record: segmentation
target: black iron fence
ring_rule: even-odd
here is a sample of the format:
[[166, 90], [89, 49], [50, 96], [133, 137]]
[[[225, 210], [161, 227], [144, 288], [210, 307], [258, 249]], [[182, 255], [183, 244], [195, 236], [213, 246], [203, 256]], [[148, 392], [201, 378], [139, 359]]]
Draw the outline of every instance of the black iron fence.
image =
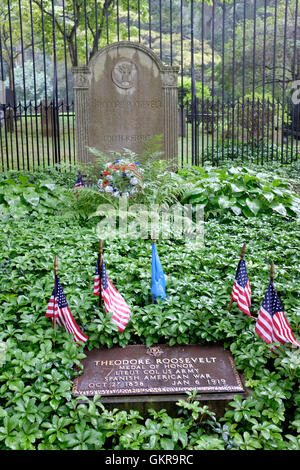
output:
[[74, 163], [76, 159], [74, 120], [72, 66], [86, 64], [97, 51], [106, 44], [121, 40], [141, 42], [151, 48], [166, 64], [179, 65], [180, 71], [178, 80], [179, 98], [178, 102], [179, 124], [178, 158], [181, 165], [190, 164], [200, 165], [208, 161], [216, 164], [225, 159], [262, 162], [269, 161], [294, 162], [300, 152], [300, 13], [298, 0], [215, 0], [211, 1], [191, 0], [28, 0], [3, 0], [0, 4], [0, 138], [0, 164], [3, 170], [9, 168], [18, 169], [52, 165], [58, 163]]

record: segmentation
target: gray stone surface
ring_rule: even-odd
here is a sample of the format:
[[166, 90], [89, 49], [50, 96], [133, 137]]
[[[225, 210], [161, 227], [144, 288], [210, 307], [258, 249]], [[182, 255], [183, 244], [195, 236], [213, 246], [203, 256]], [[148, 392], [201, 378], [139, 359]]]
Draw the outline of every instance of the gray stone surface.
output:
[[152, 51], [139, 43], [125, 42], [125, 41], [106, 46], [93, 57], [87, 67], [73, 67], [74, 79], [77, 156], [78, 160], [84, 162], [91, 161], [95, 157], [87, 151], [87, 146], [96, 148], [107, 154], [113, 151], [121, 152], [125, 147], [139, 154], [142, 150], [146, 141], [153, 136], [162, 135], [164, 158], [170, 160], [177, 167], [178, 137], [177, 85], [178, 67], [165, 66]]

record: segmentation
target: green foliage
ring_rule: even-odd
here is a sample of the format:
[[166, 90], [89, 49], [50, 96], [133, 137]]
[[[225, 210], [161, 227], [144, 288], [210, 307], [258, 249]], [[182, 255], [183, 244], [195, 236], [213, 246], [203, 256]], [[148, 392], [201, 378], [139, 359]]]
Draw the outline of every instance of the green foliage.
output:
[[26, 182], [26, 177], [28, 183], [33, 184], [37, 184], [41, 182], [49, 184], [55, 184], [61, 186], [60, 191], [64, 188], [73, 188], [78, 170], [80, 168], [79, 164], [77, 168], [77, 166], [62, 163], [55, 166], [56, 167], [51, 166], [43, 168], [35, 168], [34, 170], [28, 171], [24, 170], [21, 172], [14, 170], [10, 170], [4, 173], [0, 173], [0, 181], [8, 179], [13, 179], [16, 183], [21, 182]]
[[42, 213], [54, 213], [55, 209], [60, 198], [54, 191], [55, 185], [51, 183], [35, 183], [31, 184], [27, 176], [20, 175], [18, 184], [14, 179], [8, 179], [0, 181], [0, 190], [1, 214], [3, 218], [11, 216], [14, 218], [18, 218], [24, 215], [36, 215]]
[[[34, 16], [37, 22], [37, 27], [35, 31], [38, 38], [42, 39], [43, 31], [47, 38], [46, 45], [46, 52], [51, 54], [53, 46], [53, 20], [56, 24], [56, 52], [58, 60], [64, 60], [64, 34], [68, 44], [67, 51], [69, 64], [76, 65], [77, 59], [79, 64], [85, 61], [86, 57], [86, 39], [87, 41], [91, 56], [99, 49], [107, 44], [108, 40], [106, 31], [109, 30], [109, 38], [112, 42], [117, 39], [117, 10], [113, 1], [109, 0], [106, 2], [98, 1], [96, 9], [94, 0], [77, 0], [76, 4], [71, 0], [65, 0], [64, 5], [58, 4], [53, 6], [51, 0], [36, 0], [34, 3]], [[137, 18], [138, 9], [140, 9], [140, 14], [141, 20], [145, 19], [148, 10], [148, 6], [146, 2], [138, 2], [134, 0], [130, 6], [132, 20]], [[127, 0], [119, 0], [119, 17], [122, 18], [125, 14], [127, 7]], [[120, 40], [127, 39], [126, 35], [127, 31], [126, 25], [121, 20], [119, 31]], [[42, 28], [42, 19], [43, 17], [44, 32]], [[29, 0], [22, 0], [24, 1], [29, 4]], [[74, 33], [76, 28], [76, 36]]]
[[[160, 155], [150, 150], [150, 145], [149, 151], [142, 165], [143, 169], [143, 186], [141, 191], [127, 200], [128, 206], [139, 204], [148, 207], [155, 204], [162, 208], [171, 206], [175, 204], [182, 208], [182, 204], [190, 204], [194, 207], [203, 207], [205, 219], [218, 216], [225, 217], [234, 215], [247, 218], [273, 214], [286, 218], [300, 216], [300, 202], [299, 195], [295, 194], [294, 189], [298, 187], [297, 179], [298, 173], [296, 165], [289, 169], [285, 170], [277, 163], [267, 165], [258, 172], [256, 166], [253, 162], [244, 167], [244, 162], [240, 160], [241, 153], [234, 156], [242, 166], [232, 166], [228, 168], [228, 163], [222, 161], [219, 168], [209, 166], [180, 169], [178, 173], [171, 171], [168, 162], [154, 158]], [[73, 198], [73, 192], [69, 192], [69, 199], [65, 198], [64, 216], [86, 219], [92, 217], [105, 215], [102, 209], [97, 211], [98, 207], [104, 204], [114, 207], [118, 210], [118, 199], [107, 193], [99, 193], [98, 189], [95, 184], [89, 188], [78, 191], [77, 197]], [[96, 183], [100, 170], [107, 161], [111, 161], [111, 157], [105, 156], [100, 156], [97, 150], [91, 149], [97, 157], [94, 163], [89, 166], [82, 166], [81, 169]], [[113, 158], [126, 156], [127, 161], [138, 161], [139, 157], [133, 152], [126, 150], [121, 154], [115, 154]], [[288, 171], [294, 178], [285, 178]], [[224, 150], [231, 153], [228, 145]]]
[[208, 405], [200, 406], [196, 399], [197, 391], [197, 390], [191, 393], [187, 393], [188, 397], [187, 400], [180, 400], [177, 404], [179, 407], [179, 414], [182, 414], [188, 424], [191, 438], [190, 443], [190, 448], [197, 450], [221, 450], [226, 449], [228, 450], [237, 447], [236, 443], [232, 439], [228, 430], [229, 428], [227, 424], [222, 426], [222, 424], [217, 420], [214, 412], [210, 411]]
[[262, 147], [265, 141], [273, 141], [277, 139], [274, 136], [274, 130], [283, 119], [286, 124], [290, 122], [289, 110], [283, 107], [280, 103], [276, 103], [271, 93], [256, 93], [252, 94], [247, 94], [240, 98], [236, 104], [235, 113], [235, 117], [231, 116], [226, 124], [226, 138], [231, 137], [237, 140], [243, 140], [251, 144]]
[[[282, 146], [271, 143], [258, 144], [254, 142], [241, 142], [241, 133], [240, 140], [234, 139], [226, 139], [222, 142], [218, 142], [215, 146], [207, 146], [203, 151], [203, 161], [209, 165], [211, 161], [214, 164], [227, 166], [230, 161], [249, 166], [254, 165], [253, 168], [257, 169], [257, 164], [261, 163], [267, 169], [272, 172], [275, 168], [277, 173], [279, 171], [286, 177], [292, 172], [299, 176], [300, 172], [298, 155], [296, 146]], [[295, 162], [291, 165], [285, 165], [283, 164], [292, 162]]]
[[[300, 304], [297, 286], [299, 282], [298, 256], [299, 226], [297, 219], [268, 211], [268, 206], [249, 217], [237, 216], [226, 207], [206, 219], [204, 245], [191, 250], [182, 240], [158, 239], [159, 256], [166, 276], [167, 301], [151, 304], [151, 244], [149, 240], [113, 239], [104, 245], [106, 265], [110, 278], [131, 308], [132, 316], [122, 335], [110, 321], [110, 316], [99, 310], [97, 300], [93, 295], [93, 277], [98, 248], [95, 219], [70, 216], [72, 201], [77, 202], [72, 190], [76, 169], [68, 173], [50, 171], [24, 174], [2, 174], [0, 180], [0, 207], [2, 212], [0, 238], [1, 309], [0, 324], [0, 342], [5, 345], [5, 358], [0, 364], [0, 449], [32, 450], [99, 449], [143, 449], [147, 450], [218, 449], [299, 449], [299, 350], [282, 345], [275, 355], [254, 332], [254, 320], [239, 311], [235, 304], [229, 313], [227, 307], [242, 241], [247, 241], [247, 266], [253, 293], [252, 314], [258, 313], [269, 279], [269, 269], [271, 258], [275, 264], [275, 284], [288, 321], [297, 339], [300, 335], [299, 312]], [[152, 411], [144, 419], [135, 411], [106, 410], [97, 397], [84, 403], [72, 396], [72, 382], [86, 350], [75, 344], [63, 328], [58, 327], [55, 333], [45, 312], [53, 287], [53, 257], [59, 255], [59, 274], [72, 314], [83, 332], [89, 336], [86, 348], [125, 346], [129, 344], [189, 344], [218, 343], [231, 350], [237, 367], [244, 375], [252, 394], [246, 398], [236, 396], [227, 408], [223, 418], [219, 419], [192, 394], [178, 404], [178, 415], [172, 418], [165, 410]], [[191, 185], [199, 189], [207, 182], [206, 195], [214, 199], [213, 183], [234, 192], [234, 185], [241, 185], [242, 192], [255, 190], [260, 198], [266, 184], [275, 197], [282, 197], [276, 191], [282, 192], [288, 212], [288, 197], [294, 197], [282, 176], [254, 174], [247, 170], [185, 170], [173, 175], [162, 169], [157, 161], [162, 186], [165, 178], [173, 198], [181, 200], [183, 192]], [[148, 200], [156, 200], [153, 193]]]
[[[205, 66], [211, 66], [214, 57], [214, 63], [217, 64], [221, 61], [218, 51], [213, 51], [209, 40], [206, 39], [202, 42], [201, 38], [194, 37], [193, 45], [190, 37], [190, 31], [181, 36], [181, 32], [180, 25], [177, 26], [177, 31], [173, 24], [172, 44], [171, 45], [169, 32], [165, 33], [159, 31], [159, 24], [156, 30], [152, 29], [151, 34], [151, 48], [158, 57], [161, 57], [164, 63], [175, 65], [180, 67], [185, 75], [191, 75], [192, 71], [192, 64], [191, 47], [193, 46], [194, 54], [194, 67], [196, 76], [200, 81], [201, 77], [201, 69], [202, 61]], [[145, 46], [149, 47], [149, 29], [144, 29], [138, 30], [138, 28], [133, 28], [131, 35], [131, 40], [137, 42], [142, 42]], [[163, 8], [168, 4], [162, 4]], [[161, 51], [161, 43], [164, 45]], [[180, 16], [180, 12], [178, 12], [178, 19]], [[169, 21], [169, 18], [165, 20]]]
[[[273, 86], [276, 99], [282, 97], [284, 87], [287, 94], [290, 90], [289, 82], [294, 79], [292, 75], [294, 55], [294, 47], [299, 48], [299, 37], [296, 41], [291, 40], [292, 32], [295, 28], [296, 0], [289, 0], [288, 6], [284, 0], [276, 2], [269, 2], [269, 4], [257, 3], [257, 9], [255, 13], [255, 39], [254, 35], [254, 11], [248, 18], [244, 25], [243, 15], [236, 25], [234, 39], [232, 33], [225, 44], [224, 63], [220, 62], [216, 65], [216, 76], [220, 84], [223, 82], [223, 65], [224, 67], [224, 87], [229, 96], [233, 95], [232, 76], [235, 76], [235, 96], [240, 96], [244, 93], [252, 93], [253, 73], [255, 72], [256, 91], [261, 92], [264, 86], [266, 92], [273, 93]], [[235, 64], [229, 59], [233, 49], [233, 40], [235, 49]], [[282, 74], [284, 61], [286, 75], [283, 85]], [[248, 8], [253, 10], [253, 2], [247, 2]], [[274, 34], [275, 20], [275, 7], [276, 9], [276, 35]], [[264, 67], [260, 66], [264, 56]], [[263, 11], [266, 5], [266, 19]], [[275, 50], [275, 58], [273, 52]]]
[[104, 215], [102, 207], [97, 211], [98, 207], [102, 204], [107, 204], [114, 207], [118, 210], [118, 198], [116, 198], [109, 193], [100, 193], [96, 185], [100, 172], [108, 162], [114, 162], [116, 158], [124, 159], [128, 162], [140, 162], [143, 169], [141, 191], [127, 198], [127, 203], [129, 207], [136, 204], [145, 205], [149, 208], [151, 204], [156, 204], [162, 207], [167, 207], [173, 204], [180, 204], [180, 199], [185, 190], [184, 180], [173, 171], [170, 162], [159, 159], [161, 152], [159, 151], [161, 136], [155, 136], [145, 147], [140, 156], [126, 148], [122, 153], [114, 153], [110, 156], [103, 154], [96, 149], [90, 148], [90, 152], [94, 154], [96, 158], [90, 165], [81, 165], [81, 170], [95, 183], [90, 187], [79, 191], [76, 198], [70, 197], [66, 208], [64, 208], [64, 214], [68, 213], [69, 217], [78, 217], [85, 219], [96, 216]]
[[[188, 104], [191, 105], [192, 97], [192, 82], [190, 77], [183, 77], [181, 84], [181, 78], [178, 78], [178, 101], [180, 106], [182, 102], [185, 108]], [[202, 84], [201, 82], [195, 81], [196, 89], [196, 95], [199, 100], [207, 100], [211, 98], [211, 93], [207, 86]]]

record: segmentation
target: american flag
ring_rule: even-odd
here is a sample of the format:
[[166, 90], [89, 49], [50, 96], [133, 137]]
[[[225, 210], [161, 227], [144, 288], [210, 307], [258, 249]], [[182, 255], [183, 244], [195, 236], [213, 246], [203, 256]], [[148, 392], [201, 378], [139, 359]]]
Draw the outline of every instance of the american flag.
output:
[[81, 175], [78, 175], [75, 183], [74, 188], [83, 187], [85, 187], [84, 183], [83, 183]]
[[277, 342], [282, 343], [288, 342], [300, 346], [300, 343], [296, 340], [286, 319], [275, 288], [274, 284], [271, 279], [262, 304], [260, 309], [255, 328], [256, 333], [268, 344]]
[[246, 267], [245, 260], [241, 259], [238, 265], [231, 295], [232, 299], [237, 302], [239, 309], [247, 315], [251, 316], [249, 308], [251, 304], [251, 288]]
[[58, 325], [65, 327], [66, 331], [74, 335], [74, 340], [76, 343], [83, 342], [87, 342], [88, 336], [84, 335], [80, 330], [71, 313], [58, 276], [55, 276], [55, 286], [52, 293], [47, 309], [46, 314], [47, 317], [55, 318]]
[[[113, 314], [111, 321], [119, 327], [119, 331], [123, 332], [129, 320], [131, 312], [128, 306], [123, 298], [120, 294], [116, 289], [107, 276], [105, 265], [102, 259], [102, 270], [101, 294], [104, 301], [105, 308], [107, 312], [112, 312]], [[94, 295], [100, 295], [100, 285], [99, 262], [99, 257], [96, 266], [96, 270], [94, 284]]]

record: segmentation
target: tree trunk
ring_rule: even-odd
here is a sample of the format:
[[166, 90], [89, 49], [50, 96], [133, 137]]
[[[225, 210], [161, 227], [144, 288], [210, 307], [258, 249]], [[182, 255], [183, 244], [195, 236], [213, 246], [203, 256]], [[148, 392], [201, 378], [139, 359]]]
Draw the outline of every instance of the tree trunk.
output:
[[72, 37], [69, 37], [68, 40], [68, 48], [71, 61], [72, 65], [73, 66], [77, 66], [77, 58], [75, 49], [75, 45]]
[[101, 16], [102, 18], [101, 23], [97, 29], [94, 36], [93, 46], [89, 56], [89, 61], [95, 55], [98, 50], [99, 41], [103, 33], [104, 27], [104, 21], [106, 18], [107, 13], [112, 5], [113, 4], [113, 0], [108, 0], [108, 1], [104, 3]]

